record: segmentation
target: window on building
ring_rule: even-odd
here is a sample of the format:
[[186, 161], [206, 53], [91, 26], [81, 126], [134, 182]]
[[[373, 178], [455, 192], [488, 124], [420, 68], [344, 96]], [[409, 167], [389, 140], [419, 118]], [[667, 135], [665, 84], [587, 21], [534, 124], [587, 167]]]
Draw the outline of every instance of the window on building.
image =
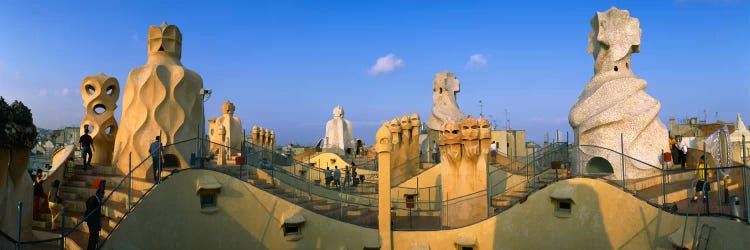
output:
[[555, 216], [562, 218], [572, 217], [572, 213], [573, 201], [569, 199], [554, 199], [555, 205]]
[[217, 206], [216, 201], [216, 194], [214, 193], [204, 193], [206, 194], [201, 194], [200, 197], [201, 208], [203, 209], [210, 208], [214, 208]]

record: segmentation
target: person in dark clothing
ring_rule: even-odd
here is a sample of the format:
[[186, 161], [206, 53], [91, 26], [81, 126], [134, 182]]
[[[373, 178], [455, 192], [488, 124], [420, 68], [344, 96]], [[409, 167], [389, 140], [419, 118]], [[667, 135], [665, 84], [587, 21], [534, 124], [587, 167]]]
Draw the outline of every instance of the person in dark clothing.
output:
[[44, 180], [43, 176], [43, 172], [41, 169], [37, 169], [36, 174], [34, 178], [33, 195], [34, 199], [33, 204], [33, 218], [37, 221], [40, 217], [40, 212], [44, 206], [45, 202], [45, 193], [43, 187]]
[[88, 198], [86, 202], [86, 211], [85, 215], [89, 215], [84, 218], [89, 230], [89, 236], [87, 248], [89, 250], [93, 250], [97, 249], [99, 241], [99, 235], [101, 228], [101, 207], [103, 204], [103, 198], [106, 181], [101, 181], [95, 195]]
[[55, 225], [61, 214], [63, 207], [63, 201], [61, 197], [60, 190], [60, 180], [55, 180], [52, 186], [52, 190], [48, 194], [48, 203], [51, 215], [51, 229], [53, 232], [56, 228]]
[[162, 145], [160, 141], [160, 136], [156, 136], [154, 141], [149, 147], [149, 151], [151, 155], [152, 159], [152, 168], [154, 176], [154, 182], [158, 184], [160, 181], [161, 173], [162, 169], [161, 168], [163, 163], [162, 160]]
[[89, 167], [91, 167], [91, 160], [93, 156], [93, 151], [95, 150], [93, 146], [93, 141], [92, 137], [88, 135], [89, 132], [87, 127], [85, 128], [84, 129], [84, 135], [82, 135], [79, 139], [79, 145], [80, 149], [82, 152], [82, 156], [84, 171]]

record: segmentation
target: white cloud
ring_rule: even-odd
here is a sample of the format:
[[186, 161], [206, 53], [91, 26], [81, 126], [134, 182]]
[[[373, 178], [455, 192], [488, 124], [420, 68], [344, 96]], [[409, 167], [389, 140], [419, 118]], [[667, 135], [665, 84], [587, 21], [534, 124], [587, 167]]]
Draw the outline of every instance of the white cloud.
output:
[[66, 88], [63, 88], [62, 92], [61, 93], [62, 96], [68, 96], [70, 93], [70, 89]]
[[467, 70], [468, 69], [475, 69], [480, 68], [487, 65], [488, 61], [488, 60], [485, 55], [479, 54], [474, 54], [470, 56], [469, 60], [466, 65]]
[[403, 60], [397, 57], [394, 54], [390, 53], [383, 57], [378, 58], [375, 64], [370, 68], [369, 73], [370, 75], [375, 76], [380, 74], [384, 74], [389, 73], [399, 68], [404, 66]]
[[48, 95], [48, 90], [46, 88], [42, 88], [40, 89], [39, 90], [37, 96], [44, 97]]

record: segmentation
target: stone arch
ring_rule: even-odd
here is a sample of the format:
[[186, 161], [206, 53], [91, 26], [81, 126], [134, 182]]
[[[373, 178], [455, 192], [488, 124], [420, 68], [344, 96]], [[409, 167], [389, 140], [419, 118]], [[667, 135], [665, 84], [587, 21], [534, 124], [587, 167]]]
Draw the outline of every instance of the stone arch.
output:
[[590, 159], [586, 165], [586, 174], [607, 175], [615, 174], [613, 168], [611, 164], [607, 159], [600, 157], [594, 157]]

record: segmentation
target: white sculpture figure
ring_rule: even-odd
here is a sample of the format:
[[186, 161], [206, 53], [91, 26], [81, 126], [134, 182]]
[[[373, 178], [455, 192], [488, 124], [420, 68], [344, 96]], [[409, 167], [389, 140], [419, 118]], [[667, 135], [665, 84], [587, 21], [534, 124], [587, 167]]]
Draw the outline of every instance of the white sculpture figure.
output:
[[[227, 156], [230, 157], [240, 153], [239, 149], [241, 148], [243, 139], [242, 123], [239, 117], [235, 116], [235, 105], [227, 100], [222, 106], [222, 116], [209, 120], [210, 135], [211, 145], [211, 152], [216, 154], [218, 148], [229, 147], [229, 151], [227, 152]], [[222, 139], [215, 131], [220, 127], [225, 130], [225, 138]], [[214, 143], [216, 143], [223, 145], [221, 146]]]
[[93, 152], [91, 163], [95, 165], [110, 165], [112, 162], [112, 155], [118, 127], [117, 123], [114, 117], [114, 111], [117, 107], [116, 103], [120, 93], [120, 87], [117, 79], [101, 73], [83, 78], [81, 86], [81, 94], [86, 112], [80, 127], [80, 133], [84, 135], [84, 129], [88, 129], [90, 135], [93, 139], [93, 147], [96, 151]]
[[[123, 96], [123, 110], [119, 130], [116, 136], [113, 163], [117, 165], [120, 172], [127, 173], [129, 160], [129, 156], [132, 152], [132, 163], [139, 163], [149, 155], [148, 149], [155, 136], [161, 135], [161, 140], [166, 144], [173, 143], [194, 138], [199, 134], [199, 125], [203, 120], [201, 116], [202, 101], [199, 92], [203, 86], [202, 78], [195, 72], [183, 67], [180, 61], [181, 57], [182, 35], [177, 26], [164, 23], [160, 26], [150, 26], [148, 33], [148, 60], [146, 64], [131, 71], [128, 77]], [[195, 143], [181, 143], [165, 149], [165, 154], [174, 154], [181, 168], [189, 167], [190, 154], [195, 152]], [[135, 175], [140, 178], [145, 178], [151, 166], [138, 169]]]
[[347, 149], [354, 150], [355, 148], [355, 141], [352, 132], [352, 126], [350, 121], [344, 119], [344, 110], [340, 105], [333, 108], [333, 119], [328, 121], [326, 125], [326, 143], [324, 146], [324, 151], [337, 153], [341, 154], [345, 153]]
[[446, 120], [451, 119], [455, 121], [462, 120], [465, 116], [459, 109], [456, 100], [456, 95], [460, 90], [460, 82], [453, 73], [446, 71], [435, 74], [435, 78], [433, 82], [433, 99], [434, 103], [432, 109], [431, 117], [427, 120], [427, 126], [433, 130], [441, 130], [443, 124]]
[[[588, 84], [569, 114], [569, 122], [575, 131], [576, 142], [582, 145], [592, 145], [621, 151], [621, 134], [623, 135], [624, 154], [656, 167], [660, 167], [660, 157], [662, 150], [668, 153], [668, 132], [665, 126], [658, 118], [661, 103], [645, 92], [647, 82], [636, 77], [631, 69], [631, 54], [640, 52], [641, 31], [638, 19], [629, 16], [629, 11], [612, 8], [605, 12], [598, 12], [591, 22], [592, 30], [589, 34], [588, 52], [595, 57], [594, 76]], [[581, 147], [584, 163], [595, 157], [605, 158], [611, 165], [616, 178], [622, 178], [622, 166], [619, 154], [606, 150], [590, 147]], [[630, 158], [625, 161], [626, 178], [638, 178], [650, 176], [655, 173], [653, 168]]]

